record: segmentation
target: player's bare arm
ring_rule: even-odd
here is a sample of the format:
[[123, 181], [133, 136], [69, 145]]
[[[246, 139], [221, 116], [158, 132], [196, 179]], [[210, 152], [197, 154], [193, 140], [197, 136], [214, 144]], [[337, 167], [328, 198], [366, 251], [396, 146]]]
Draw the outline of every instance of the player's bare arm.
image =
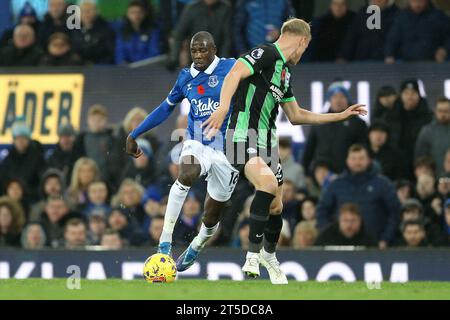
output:
[[221, 91], [220, 98], [220, 105], [216, 110], [201, 126], [205, 128], [204, 132], [209, 140], [219, 131], [226, 116], [229, 111], [230, 106], [232, 98], [236, 91], [241, 80], [251, 76], [251, 72], [249, 68], [242, 62], [238, 60], [225, 78]]
[[365, 116], [367, 113], [367, 111], [364, 104], [356, 104], [351, 106], [345, 110], [339, 113], [328, 113], [322, 114], [309, 111], [302, 108], [298, 105], [297, 101], [292, 101], [281, 104], [286, 115], [290, 122], [294, 125], [302, 125], [309, 124], [313, 125], [330, 123], [335, 122], [343, 121], [353, 116]]

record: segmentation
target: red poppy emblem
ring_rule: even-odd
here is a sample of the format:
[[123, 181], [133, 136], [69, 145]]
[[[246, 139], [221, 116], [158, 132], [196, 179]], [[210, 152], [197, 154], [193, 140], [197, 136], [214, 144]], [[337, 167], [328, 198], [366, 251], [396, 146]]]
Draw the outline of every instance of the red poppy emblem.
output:
[[199, 94], [201, 95], [205, 94], [205, 90], [203, 86], [204, 85], [199, 85], [197, 88], [198, 95]]

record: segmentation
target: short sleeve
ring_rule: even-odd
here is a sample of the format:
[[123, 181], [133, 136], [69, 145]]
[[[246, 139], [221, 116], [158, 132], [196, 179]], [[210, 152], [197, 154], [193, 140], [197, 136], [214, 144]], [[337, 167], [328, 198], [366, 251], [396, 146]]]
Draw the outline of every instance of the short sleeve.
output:
[[182, 88], [182, 86], [180, 85], [182, 77], [181, 72], [180, 75], [177, 80], [174, 86], [167, 97], [167, 99], [166, 100], [169, 105], [173, 106], [179, 103], [185, 98]]
[[242, 55], [238, 60], [244, 63], [250, 70], [252, 75], [256, 72], [258, 72], [266, 68], [274, 65], [276, 58], [275, 53], [272, 48], [265, 46], [257, 47]]
[[290, 86], [289, 85], [288, 89], [283, 98], [281, 101], [281, 103], [285, 103], [289, 102], [294, 101], [296, 100], [292, 90], [292, 87]]

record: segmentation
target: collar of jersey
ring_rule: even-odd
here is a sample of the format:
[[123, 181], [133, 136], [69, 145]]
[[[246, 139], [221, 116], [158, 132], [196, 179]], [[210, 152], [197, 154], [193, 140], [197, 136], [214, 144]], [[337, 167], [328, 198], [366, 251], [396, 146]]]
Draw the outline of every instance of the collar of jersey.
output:
[[[211, 75], [214, 71], [218, 64], [219, 64], [220, 60], [216, 55], [213, 61], [210, 65], [204, 72], [205, 73]], [[192, 63], [190, 68], [190, 72], [192, 77], [195, 78], [200, 72], [200, 71], [196, 69], [195, 70], [194, 63]]]
[[286, 60], [278, 44], [279, 43], [274, 43], [274, 45], [278, 51], [284, 63], [286, 63]]

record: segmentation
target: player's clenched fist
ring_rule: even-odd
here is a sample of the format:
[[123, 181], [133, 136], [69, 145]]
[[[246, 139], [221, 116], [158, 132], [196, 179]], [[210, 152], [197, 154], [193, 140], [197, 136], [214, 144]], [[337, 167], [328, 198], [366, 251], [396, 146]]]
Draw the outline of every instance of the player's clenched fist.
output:
[[130, 135], [127, 137], [126, 144], [126, 153], [136, 158], [140, 157], [143, 153], [143, 152], [139, 147], [136, 141]]

